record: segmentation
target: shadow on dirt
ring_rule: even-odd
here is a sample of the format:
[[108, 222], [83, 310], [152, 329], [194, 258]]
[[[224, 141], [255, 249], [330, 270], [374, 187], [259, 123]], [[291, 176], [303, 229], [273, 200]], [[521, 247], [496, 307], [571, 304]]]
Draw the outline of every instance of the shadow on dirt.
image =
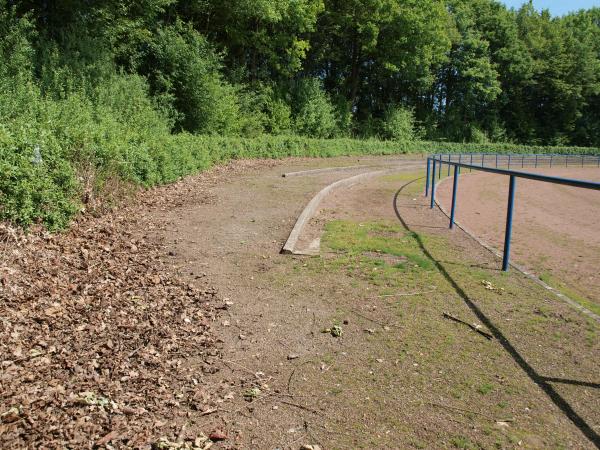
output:
[[396, 216], [407, 231], [414, 233], [419, 246], [428, 259], [432, 262], [443, 276], [478, 319], [484, 324], [505, 350], [521, 368], [533, 382], [539, 386], [551, 400], [563, 413], [596, 447], [600, 449], [600, 436], [572, 407], [554, 388], [550, 383], [555, 382], [596, 388], [600, 388], [600, 384], [571, 380], [559, 379], [541, 376], [523, 357], [503, 334], [472, 300], [449, 273], [441, 262], [434, 258], [425, 246], [419, 234], [412, 230], [400, 214], [397, 203], [398, 198], [404, 189], [422, 178], [418, 178], [403, 185], [396, 193], [393, 200], [393, 206]]

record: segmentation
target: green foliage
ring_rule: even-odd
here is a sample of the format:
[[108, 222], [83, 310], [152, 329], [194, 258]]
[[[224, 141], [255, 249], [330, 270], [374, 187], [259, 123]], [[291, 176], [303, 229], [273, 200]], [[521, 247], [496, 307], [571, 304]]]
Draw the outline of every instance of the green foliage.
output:
[[263, 133], [267, 133], [275, 135], [289, 133], [291, 128], [291, 108], [284, 100], [277, 95], [275, 90], [272, 86], [258, 83], [256, 85], [241, 94], [240, 98], [242, 105], [242, 129], [241, 135], [249, 137], [254, 137]]
[[327, 138], [332, 136], [336, 130], [336, 120], [334, 108], [327, 94], [323, 90], [320, 82], [316, 79], [301, 79], [296, 88], [294, 102], [294, 128], [297, 133], [301, 135], [322, 138]]
[[[66, 226], [76, 212], [92, 206], [98, 197], [107, 198], [114, 183], [148, 186], [165, 183], [233, 158], [418, 153], [488, 152], [593, 153], [599, 150], [574, 146], [600, 146], [600, 8], [555, 18], [526, 4], [516, 12], [493, 0], [203, 0], [195, 3], [176, 0], [35, 2], [30, 0], [0, 1], [0, 219], [26, 226], [40, 222], [53, 229]], [[423, 125], [429, 138], [440, 142], [423, 142], [417, 123]], [[363, 140], [347, 138], [356, 134]]]
[[220, 58], [206, 39], [191, 27], [178, 21], [174, 26], [159, 29], [150, 46], [142, 72], [148, 76], [154, 93], [158, 93], [164, 97], [171, 97], [178, 114], [175, 118], [177, 127], [190, 132], [205, 133], [238, 134], [241, 128], [240, 117], [240, 106], [238, 100], [238, 89], [224, 81], [220, 72], [221, 66]]
[[382, 138], [402, 142], [414, 141], [417, 138], [418, 132], [416, 128], [414, 114], [411, 109], [400, 107], [390, 107], [386, 112], [385, 118], [382, 125]]

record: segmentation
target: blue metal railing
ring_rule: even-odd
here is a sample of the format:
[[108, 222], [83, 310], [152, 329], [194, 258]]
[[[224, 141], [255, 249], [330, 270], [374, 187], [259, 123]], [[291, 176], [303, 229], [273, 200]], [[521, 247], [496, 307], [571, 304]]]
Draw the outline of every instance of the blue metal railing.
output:
[[[600, 155], [593, 155], [545, 154], [520, 154], [480, 153], [469, 153], [465, 154], [436, 154], [429, 157], [443, 161], [443, 163], [452, 162], [462, 163], [468, 161], [472, 165], [500, 168], [500, 167], [513, 168], [536, 167], [534, 168], [555, 167], [596, 167], [600, 168]], [[439, 179], [441, 174], [437, 174]], [[447, 175], [451, 175], [449, 171]]]
[[[516, 184], [516, 178], [523, 178], [538, 181], [600, 191], [600, 183], [591, 181], [544, 175], [537, 173], [515, 170], [511, 170], [511, 165], [521, 168], [530, 167], [538, 168], [543, 167], [600, 167], [600, 155], [544, 155], [540, 154], [526, 155], [502, 154], [437, 154], [427, 158], [427, 168], [425, 196], [431, 195], [430, 208], [434, 208], [435, 204], [436, 182], [436, 173], [438, 180], [441, 176], [442, 168], [444, 164], [448, 165], [448, 175], [450, 175], [450, 168], [454, 165], [454, 174], [452, 194], [452, 204], [449, 227], [453, 229], [455, 222], [455, 217], [458, 200], [458, 180], [461, 168], [480, 171], [509, 176], [510, 181], [508, 198], [502, 270], [508, 272], [510, 260], [510, 253]], [[466, 156], [470, 163], [462, 162]], [[493, 166], [485, 165], [492, 160]]]

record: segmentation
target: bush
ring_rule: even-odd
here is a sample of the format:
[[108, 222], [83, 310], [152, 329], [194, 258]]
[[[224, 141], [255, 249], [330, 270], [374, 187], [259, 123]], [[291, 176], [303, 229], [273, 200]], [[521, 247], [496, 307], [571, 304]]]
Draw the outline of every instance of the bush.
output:
[[486, 144], [490, 142], [490, 140], [485, 132], [474, 126], [473, 125], [470, 129], [470, 141], [471, 143], [480, 144]]
[[[39, 221], [51, 229], [65, 228], [73, 216], [95, 198], [106, 199], [108, 187], [114, 180], [135, 186], [149, 186], [171, 182], [219, 163], [238, 158], [280, 158], [292, 156], [324, 157], [369, 154], [484, 152], [600, 153], [596, 148], [518, 146], [510, 144], [463, 144], [416, 141], [412, 111], [400, 109], [390, 110], [383, 124], [379, 118], [366, 121], [371, 129], [384, 130], [389, 140], [324, 139], [335, 135], [349, 133], [352, 116], [349, 106], [338, 101], [335, 108], [317, 79], [301, 79], [296, 87], [293, 111], [273, 86], [258, 85], [245, 91], [223, 81], [219, 75], [219, 58], [200, 35], [180, 24], [160, 31], [149, 49], [146, 64], [154, 64], [150, 83], [142, 76], [118, 72], [110, 58], [103, 57], [87, 62], [49, 45], [43, 49], [44, 55], [38, 67], [34, 67], [33, 33], [27, 18], [17, 19], [4, 1], [0, 0], [0, 218], [25, 227]], [[171, 133], [174, 123], [178, 127], [207, 134], [194, 135], [187, 132]], [[79, 44], [90, 52], [89, 41]], [[73, 55], [78, 54], [77, 43], [73, 43]], [[288, 135], [292, 129], [304, 135]], [[241, 133], [252, 137], [226, 136]]]
[[153, 94], [173, 99], [173, 105], [177, 112], [176, 123], [178, 129], [197, 133], [230, 134], [238, 134], [242, 127], [238, 100], [239, 90], [222, 79], [220, 58], [205, 38], [188, 25], [178, 22], [173, 26], [160, 29], [149, 47], [142, 70], [149, 78], [152, 88]]
[[291, 110], [288, 104], [278, 96], [272, 86], [259, 83], [242, 93], [240, 97], [242, 116], [241, 120], [242, 124], [241, 134], [246, 137], [255, 137], [263, 133], [275, 135], [289, 133], [291, 128]]
[[408, 142], [416, 140], [418, 135], [415, 124], [414, 113], [412, 109], [401, 107], [390, 107], [386, 112], [382, 125], [382, 131], [381, 135], [385, 139], [401, 142]]
[[300, 135], [318, 138], [328, 138], [334, 135], [336, 128], [336, 118], [333, 106], [328, 96], [323, 89], [320, 80], [309, 78], [299, 80], [296, 88], [294, 98], [294, 130]]

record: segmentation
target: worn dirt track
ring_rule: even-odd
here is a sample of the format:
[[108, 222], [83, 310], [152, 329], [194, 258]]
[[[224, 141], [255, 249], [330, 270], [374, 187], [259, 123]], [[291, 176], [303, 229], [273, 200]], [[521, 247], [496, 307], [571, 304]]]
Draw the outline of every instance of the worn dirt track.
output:
[[[433, 448], [600, 448], [600, 327], [519, 273], [501, 274], [496, 258], [460, 231], [450, 232], [442, 212], [429, 209], [422, 193], [422, 161], [404, 157], [237, 161], [167, 186], [138, 194], [134, 201], [99, 217], [84, 216], [70, 231], [60, 235], [41, 233], [25, 236], [0, 226], [0, 363], [0, 448], [93, 448], [234, 449]], [[319, 258], [279, 254], [298, 215], [315, 193], [334, 181], [362, 172], [362, 168], [282, 178], [281, 173], [307, 169], [363, 165], [374, 171], [396, 166], [399, 172], [385, 174], [328, 195], [306, 230], [310, 238], [325, 236]], [[322, 233], [331, 224], [342, 224], [349, 234]], [[480, 334], [467, 325], [481, 326]], [[443, 314], [464, 320], [456, 323]]]
[[[326, 393], [315, 387], [314, 396], [307, 392], [293, 393], [295, 384], [307, 378], [302, 373], [303, 367], [310, 364], [310, 372], [318, 371], [328, 350], [337, 353], [344, 352], [338, 341], [332, 341], [320, 333], [335, 313], [335, 305], [316, 299], [325, 295], [321, 288], [334, 295], [337, 287], [304, 278], [305, 285], [297, 285], [287, 277], [297, 264], [302, 265], [303, 258], [279, 254], [300, 212], [318, 191], [332, 182], [363, 172], [401, 166], [400, 171], [424, 167], [423, 162], [414, 158], [391, 157], [371, 158], [367, 157], [273, 162], [268, 165], [258, 164], [240, 176], [215, 186], [211, 191], [212, 202], [168, 211], [163, 219], [171, 223], [166, 238], [166, 252], [173, 251], [173, 268], [180, 268], [182, 276], [201, 273], [206, 281], [217, 288], [226, 305], [221, 320], [215, 325], [222, 343], [222, 361], [216, 363], [214, 380], [217, 392], [225, 401], [224, 411], [205, 418], [202, 422], [205, 429], [227, 429], [231, 437], [225, 445], [243, 448], [297, 448], [301, 445], [329, 441], [322, 435], [346, 436], [342, 443], [357, 442], [352, 430], [352, 424], [340, 425], [344, 411], [328, 411]], [[320, 173], [311, 176], [283, 178], [282, 173], [349, 165], [365, 166], [358, 170]], [[252, 402], [243, 396], [253, 387], [261, 388], [261, 396]], [[388, 216], [394, 217], [387, 198]], [[302, 417], [310, 415], [310, 424]], [[315, 408], [314, 401], [323, 402]]]
[[[323, 186], [354, 173], [326, 173], [305, 177], [281, 178], [283, 172], [335, 165], [372, 164], [388, 165], [392, 159], [342, 158], [328, 161], [288, 161], [256, 166], [210, 190], [212, 202], [165, 210], [162, 217], [169, 225], [164, 240], [170, 263], [183, 276], [201, 273], [224, 299], [223, 311], [214, 328], [220, 341], [220, 356], [206, 372], [206, 389], [221, 398], [217, 412], [193, 418], [195, 429], [224, 429], [228, 437], [220, 446], [240, 448], [294, 448], [318, 444], [325, 448], [452, 448], [474, 442], [505, 447], [552, 448], [559, 444], [571, 448], [591, 448], [598, 442], [600, 400], [598, 393], [600, 375], [592, 362], [599, 356], [597, 337], [584, 346], [586, 320], [526, 280], [516, 277], [515, 283], [528, 294], [520, 306], [504, 302], [497, 309], [494, 302], [485, 305], [495, 323], [501, 323], [498, 342], [510, 342], [503, 332], [517, 341], [518, 351], [511, 345], [497, 346], [488, 357], [480, 338], [466, 334], [467, 342], [454, 342], [454, 328], [438, 315], [451, 298], [450, 309], [465, 317], [471, 316], [470, 292], [481, 292], [481, 285], [456, 286], [448, 281], [450, 295], [441, 289], [422, 305], [412, 302], [400, 323], [369, 299], [369, 287], [353, 286], [353, 277], [324, 273], [317, 275], [305, 270], [311, 259], [278, 254], [302, 208]], [[313, 223], [317, 228], [332, 218], [397, 221], [393, 206], [394, 193], [405, 181], [389, 179], [332, 196]], [[414, 230], [441, 235], [460, 250], [441, 256], [440, 261], [454, 268], [464, 258], [472, 260], [472, 266], [493, 272], [497, 261], [461, 233], [448, 234], [443, 216], [429, 212], [420, 193], [401, 196], [399, 211]], [[504, 408], [505, 400], [480, 398], [482, 393], [455, 393], [456, 389], [477, 390], [474, 385], [488, 379], [505, 387], [510, 413], [520, 417], [514, 432], [501, 429], [505, 423], [484, 425], [492, 401]], [[346, 333], [340, 340], [320, 332], [334, 321], [344, 322]], [[557, 380], [586, 379], [579, 389], [569, 385], [551, 385], [538, 371]], [[451, 349], [441, 354], [435, 348], [449, 344], [469, 353], [453, 359]], [[561, 330], [563, 342], [547, 342], [542, 336], [551, 330]], [[544, 324], [528, 329], [528, 324], [542, 313]], [[541, 343], [557, 351], [556, 357], [549, 358]], [[377, 338], [370, 339], [366, 329], [377, 328]], [[569, 419], [568, 411], [574, 406], [579, 412]], [[520, 351], [531, 359], [523, 364]], [[460, 398], [459, 406], [446, 406]], [[469, 403], [473, 394], [477, 403]]]

